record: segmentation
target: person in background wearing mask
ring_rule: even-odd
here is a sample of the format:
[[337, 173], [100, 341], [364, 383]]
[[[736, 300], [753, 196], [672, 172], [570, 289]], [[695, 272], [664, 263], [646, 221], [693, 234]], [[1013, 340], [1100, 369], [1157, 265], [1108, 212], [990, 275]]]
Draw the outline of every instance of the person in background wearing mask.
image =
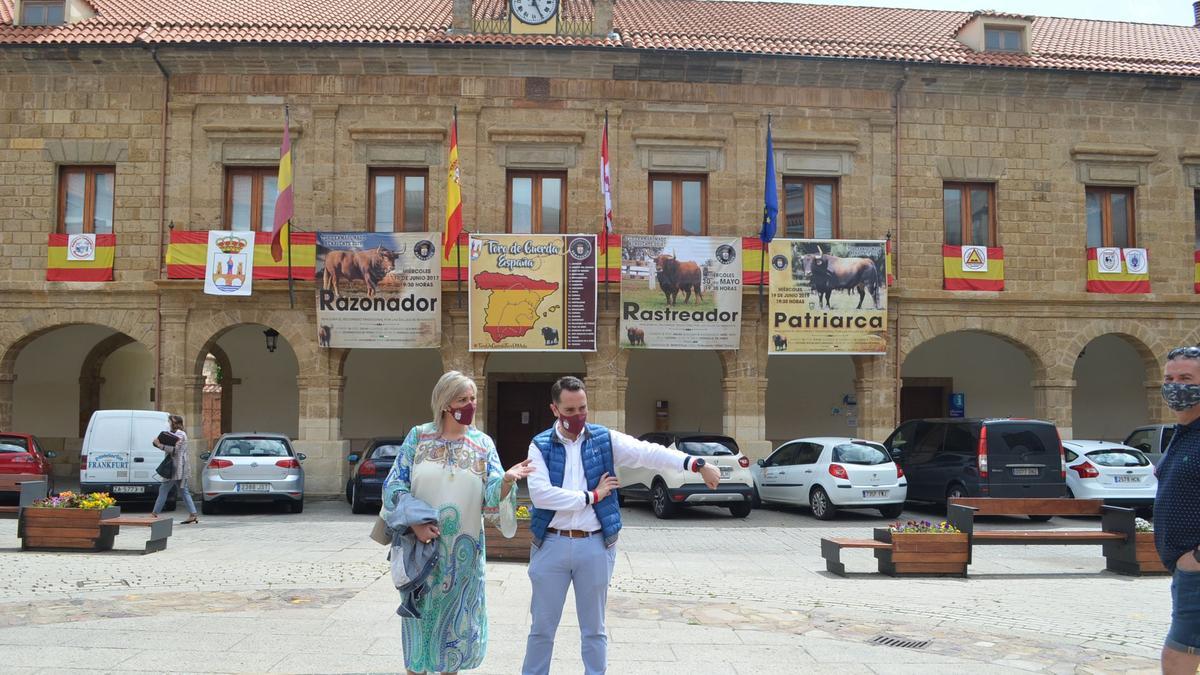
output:
[[551, 388], [551, 409], [558, 420], [552, 428], [535, 436], [528, 450], [533, 471], [528, 482], [533, 507], [530, 526], [534, 544], [528, 572], [532, 585], [532, 621], [522, 671], [523, 675], [546, 675], [550, 668], [554, 640], [568, 589], [573, 583], [585, 674], [598, 675], [607, 672], [607, 646], [605, 615], [608, 588], [616, 558], [616, 543], [621, 526], [615, 466], [645, 467], [665, 471], [683, 469], [699, 472], [710, 490], [719, 487], [720, 470], [702, 459], [587, 422], [587, 396], [582, 380], [568, 375], [559, 379]]
[[438, 522], [413, 525], [412, 532], [422, 544], [438, 540], [438, 557], [417, 607], [420, 618], [402, 618], [402, 636], [404, 660], [408, 675], [427, 672], [453, 673], [479, 667], [485, 655], [488, 633], [485, 597], [485, 568], [484, 515], [498, 512], [502, 533], [509, 538], [515, 534], [516, 482], [532, 473], [528, 459], [503, 471], [493, 440], [472, 425], [476, 404], [476, 387], [473, 380], [454, 370], [443, 374], [432, 391], [431, 402], [433, 421], [413, 428], [408, 434], [382, 489], [384, 520], [405, 493], [431, 506], [438, 514]]
[[1166, 675], [1195, 675], [1200, 667], [1200, 346], [1172, 349], [1167, 356], [1162, 394], [1167, 405], [1175, 412], [1179, 427], [1156, 469], [1159, 483], [1154, 509], [1154, 527], [1156, 548], [1163, 563], [1172, 573], [1172, 621], [1161, 655], [1162, 672]]

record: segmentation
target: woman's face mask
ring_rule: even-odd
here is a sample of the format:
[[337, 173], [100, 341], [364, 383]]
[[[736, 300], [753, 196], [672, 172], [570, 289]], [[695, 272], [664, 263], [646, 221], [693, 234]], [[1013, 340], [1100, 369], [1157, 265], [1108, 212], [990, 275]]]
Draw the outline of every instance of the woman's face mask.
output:
[[1200, 384], [1173, 382], [1162, 383], [1161, 390], [1162, 396], [1168, 407], [1177, 412], [1186, 411], [1200, 404]]
[[469, 426], [472, 422], [476, 407], [475, 403], [469, 403], [459, 408], [451, 408], [450, 413], [455, 421], [463, 425]]

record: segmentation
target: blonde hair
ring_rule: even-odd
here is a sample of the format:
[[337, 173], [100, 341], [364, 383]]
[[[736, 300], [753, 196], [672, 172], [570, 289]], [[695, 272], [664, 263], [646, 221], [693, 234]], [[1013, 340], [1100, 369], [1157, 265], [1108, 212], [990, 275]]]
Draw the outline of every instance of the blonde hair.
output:
[[448, 371], [440, 377], [432, 391], [431, 398], [431, 407], [434, 423], [439, 433], [444, 432], [444, 421], [443, 412], [449, 408], [452, 402], [460, 396], [466, 389], [476, 390], [476, 386], [473, 380], [458, 371]]

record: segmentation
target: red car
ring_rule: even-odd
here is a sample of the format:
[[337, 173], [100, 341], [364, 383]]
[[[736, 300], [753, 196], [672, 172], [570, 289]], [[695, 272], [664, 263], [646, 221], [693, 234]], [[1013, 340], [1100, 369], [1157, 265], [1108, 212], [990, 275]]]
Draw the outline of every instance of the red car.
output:
[[43, 452], [37, 439], [31, 435], [0, 432], [0, 495], [20, 494], [19, 482], [34, 480], [45, 480], [51, 493], [53, 493], [53, 479], [50, 459], [55, 456], [55, 452]]

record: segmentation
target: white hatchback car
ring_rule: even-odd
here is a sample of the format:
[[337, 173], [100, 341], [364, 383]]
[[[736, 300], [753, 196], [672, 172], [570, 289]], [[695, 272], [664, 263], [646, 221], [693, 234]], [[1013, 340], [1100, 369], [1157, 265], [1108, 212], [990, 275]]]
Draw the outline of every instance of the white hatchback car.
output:
[[1066, 484], [1072, 497], [1082, 499], [1103, 499], [1106, 504], [1136, 508], [1153, 506], [1157, 490], [1157, 479], [1154, 473], [1154, 465], [1146, 454], [1137, 449], [1118, 443], [1103, 441], [1070, 440], [1063, 441], [1065, 461], [1067, 465]]
[[865, 440], [841, 437], [815, 437], [798, 439], [784, 443], [767, 458], [759, 460], [752, 470], [758, 500], [764, 503], [809, 505], [817, 519], [832, 520], [839, 508], [877, 508], [885, 518], [896, 518], [901, 515], [907, 495], [907, 482], [902, 471], [881, 444]]
[[745, 518], [752, 510], [753, 484], [749, 469], [750, 461], [740, 451], [735, 440], [731, 437], [699, 432], [655, 432], [641, 435], [640, 439], [660, 444], [693, 456], [700, 457], [719, 468], [721, 475], [719, 487], [712, 491], [705, 485], [700, 474], [688, 471], [681, 467], [678, 471], [660, 472], [650, 469], [622, 467], [616, 468], [619, 485], [618, 497], [621, 505], [628, 499], [648, 499], [657, 518], [669, 518], [677, 514], [681, 506], [694, 505], [728, 507], [733, 517]]

